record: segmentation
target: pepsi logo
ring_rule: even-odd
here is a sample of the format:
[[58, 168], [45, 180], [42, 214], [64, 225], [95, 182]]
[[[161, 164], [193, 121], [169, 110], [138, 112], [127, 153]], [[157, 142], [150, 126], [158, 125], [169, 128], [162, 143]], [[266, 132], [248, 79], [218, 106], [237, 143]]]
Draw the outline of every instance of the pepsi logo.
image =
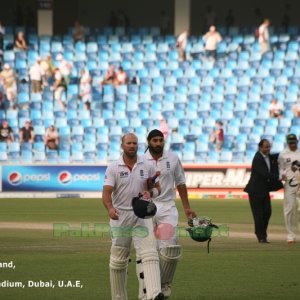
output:
[[72, 177], [71, 173], [70, 173], [67, 171], [63, 171], [59, 173], [58, 178], [58, 179], [60, 183], [65, 185], [70, 183], [72, 181]]
[[22, 183], [22, 175], [18, 172], [13, 172], [9, 174], [8, 177], [8, 182], [12, 185], [18, 185]]

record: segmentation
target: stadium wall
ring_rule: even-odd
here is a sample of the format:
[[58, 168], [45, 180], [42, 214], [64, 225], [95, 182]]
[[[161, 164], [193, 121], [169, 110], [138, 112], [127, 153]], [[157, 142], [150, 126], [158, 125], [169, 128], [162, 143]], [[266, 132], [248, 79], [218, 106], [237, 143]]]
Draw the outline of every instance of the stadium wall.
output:
[[[7, 164], [0, 167], [1, 180], [0, 183], [0, 198], [21, 197], [34, 197], [38, 198], [59, 197], [75, 197], [88, 198], [101, 197], [106, 165], [84, 165], [80, 164], [76, 165], [15, 165]], [[191, 197], [199, 198], [208, 197], [228, 198], [246, 196], [243, 192], [244, 187], [248, 181], [250, 174], [250, 165], [244, 165], [188, 165], [184, 165], [187, 186]]]

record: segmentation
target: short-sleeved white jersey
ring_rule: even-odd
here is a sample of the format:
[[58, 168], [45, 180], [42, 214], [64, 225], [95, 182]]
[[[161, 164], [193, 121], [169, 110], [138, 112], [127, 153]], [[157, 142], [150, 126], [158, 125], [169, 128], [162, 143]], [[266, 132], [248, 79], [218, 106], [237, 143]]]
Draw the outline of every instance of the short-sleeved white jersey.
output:
[[296, 161], [296, 160], [300, 161], [300, 149], [295, 150], [297, 151], [292, 151], [288, 149], [285, 149], [280, 153], [278, 159], [279, 165], [279, 169], [280, 179], [283, 174], [287, 176], [288, 181], [294, 178], [294, 173], [291, 169], [292, 162]]
[[155, 168], [142, 157], [138, 157], [137, 161], [132, 170], [124, 163], [123, 156], [119, 160], [110, 164], [106, 170], [104, 182], [104, 186], [107, 185], [113, 187], [112, 201], [113, 206], [118, 209], [125, 210], [132, 210], [132, 199], [137, 196], [143, 191], [147, 190], [146, 181], [148, 177], [154, 176], [155, 172]]
[[154, 159], [148, 149], [144, 156], [147, 160], [149, 162], [155, 167], [155, 171], [160, 171], [160, 176], [158, 177], [161, 188], [161, 194], [154, 199], [154, 203], [159, 201], [164, 202], [168, 201], [175, 200], [176, 196], [176, 191], [175, 187], [182, 184], [185, 184], [185, 176], [183, 168], [181, 163], [177, 155], [169, 150], [164, 150], [162, 157], [157, 160]]

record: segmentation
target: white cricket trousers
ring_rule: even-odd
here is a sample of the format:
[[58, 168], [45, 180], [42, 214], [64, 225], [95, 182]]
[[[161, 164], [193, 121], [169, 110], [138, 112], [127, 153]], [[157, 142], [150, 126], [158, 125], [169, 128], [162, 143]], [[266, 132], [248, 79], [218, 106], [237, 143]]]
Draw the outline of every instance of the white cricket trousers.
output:
[[295, 231], [297, 226], [297, 224], [299, 229], [300, 221], [300, 198], [297, 198], [296, 194], [297, 190], [297, 185], [296, 187], [292, 187], [287, 183], [286, 182], [284, 189], [284, 202], [283, 207], [285, 222], [286, 227], [287, 231], [287, 241], [294, 241], [296, 237]]

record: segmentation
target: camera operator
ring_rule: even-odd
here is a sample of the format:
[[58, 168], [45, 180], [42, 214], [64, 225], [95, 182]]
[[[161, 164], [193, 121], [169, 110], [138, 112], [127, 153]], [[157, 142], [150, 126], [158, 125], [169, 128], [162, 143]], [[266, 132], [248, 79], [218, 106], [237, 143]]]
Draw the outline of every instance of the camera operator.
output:
[[[284, 205], [283, 203], [285, 221], [287, 232], [287, 243], [295, 243], [296, 239], [295, 229], [296, 225], [295, 213], [300, 214], [299, 207], [299, 198], [297, 198], [297, 192], [300, 180], [297, 179], [297, 170], [298, 162], [300, 162], [300, 149], [298, 149], [298, 140], [296, 134], [289, 134], [286, 139], [288, 147], [280, 153], [278, 160], [279, 162], [279, 171], [281, 180], [285, 181], [284, 188]], [[299, 222], [299, 215], [296, 221]], [[298, 205], [298, 210], [295, 209]]]

